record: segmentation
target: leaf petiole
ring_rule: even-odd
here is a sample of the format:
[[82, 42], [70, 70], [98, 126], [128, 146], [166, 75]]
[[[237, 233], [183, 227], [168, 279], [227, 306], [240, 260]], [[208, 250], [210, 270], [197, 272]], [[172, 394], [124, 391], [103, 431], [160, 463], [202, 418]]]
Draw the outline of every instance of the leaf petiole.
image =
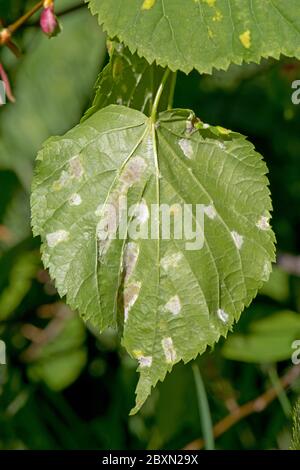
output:
[[152, 122], [155, 122], [157, 114], [158, 107], [160, 100], [162, 94], [167, 81], [169, 76], [171, 72], [170, 69], [167, 68], [165, 71], [160, 84], [157, 91], [154, 101], [152, 109], [150, 118]]

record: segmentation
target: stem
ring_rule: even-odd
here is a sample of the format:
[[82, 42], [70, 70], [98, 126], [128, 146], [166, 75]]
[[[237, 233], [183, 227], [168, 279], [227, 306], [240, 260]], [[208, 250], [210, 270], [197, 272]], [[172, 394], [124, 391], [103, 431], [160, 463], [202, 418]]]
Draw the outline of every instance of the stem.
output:
[[[220, 436], [230, 429], [230, 428], [243, 419], [254, 413], [262, 412], [271, 402], [277, 398], [277, 391], [273, 386], [261, 395], [254, 399], [240, 406], [231, 413], [214, 425], [213, 429], [215, 438]], [[288, 370], [286, 374], [280, 378], [279, 377], [280, 384], [283, 389], [287, 389], [300, 375], [300, 365], [297, 365]], [[198, 450], [203, 448], [205, 444], [202, 439], [196, 439], [188, 444], [183, 448], [186, 450]]]
[[12, 34], [18, 29], [32, 16], [41, 8], [43, 7], [44, 1], [39, 1], [35, 6], [21, 17], [7, 28], [10, 33], [11, 34]]
[[291, 414], [291, 404], [281, 383], [276, 369], [272, 364], [268, 369], [268, 372], [270, 380], [273, 386], [277, 393], [278, 399], [280, 403], [284, 413], [287, 418], [290, 418]]
[[170, 89], [170, 92], [168, 102], [168, 110], [173, 108], [173, 104], [175, 91], [177, 76], [177, 71], [172, 73]]
[[200, 370], [195, 362], [192, 366], [197, 393], [198, 402], [202, 431], [204, 438], [205, 446], [206, 450], [214, 450], [214, 442], [213, 429], [210, 411], [206, 392], [204, 384], [201, 375]]
[[171, 71], [167, 68], [164, 73], [162, 80], [156, 94], [153, 105], [151, 114], [151, 118], [152, 122], [155, 122], [157, 114], [158, 107], [161, 96]]

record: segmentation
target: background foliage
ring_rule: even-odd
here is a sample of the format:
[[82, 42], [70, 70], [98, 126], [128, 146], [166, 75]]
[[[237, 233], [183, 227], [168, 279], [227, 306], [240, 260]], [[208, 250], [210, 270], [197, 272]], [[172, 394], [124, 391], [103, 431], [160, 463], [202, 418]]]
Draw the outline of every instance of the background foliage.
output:
[[[7, 366], [0, 366], [0, 448], [61, 449], [154, 448], [181, 448], [202, 434], [192, 367], [179, 364], [156, 389], [138, 415], [128, 418], [128, 413], [134, 403], [134, 389], [137, 381], [136, 364], [122, 349], [114, 332], [110, 330], [100, 336], [83, 324], [76, 314], [70, 311], [59, 298], [40, 261], [39, 240], [32, 239], [29, 223], [29, 194], [34, 158], [42, 142], [51, 134], [61, 134], [77, 123], [92, 101], [91, 91], [100, 70], [106, 62], [104, 37], [95, 20], [84, 7], [61, 17], [63, 33], [49, 42], [36, 26], [23, 28], [16, 38], [25, 54], [18, 61], [7, 51], [1, 48], [1, 59], [10, 74], [17, 102], [0, 108], [0, 337], [7, 344]], [[270, 281], [243, 315], [226, 343], [222, 340], [212, 352], [208, 351], [198, 361], [207, 391], [213, 422], [217, 422], [233, 410], [237, 403], [242, 404], [255, 398], [276, 382], [276, 374], [282, 375], [291, 364], [291, 343], [300, 337], [300, 281], [295, 258], [286, 258], [286, 252], [295, 256], [300, 252], [299, 219], [300, 190], [299, 141], [300, 108], [291, 103], [291, 83], [300, 76], [300, 63], [283, 57], [279, 62], [263, 61], [261, 65], [231, 66], [228, 72], [216, 72], [211, 76], [192, 73], [188, 76], [179, 73], [175, 93], [175, 106], [192, 108], [203, 121], [233, 129], [247, 135], [267, 161], [274, 208], [273, 225], [277, 238], [280, 263], [275, 269]], [[299, 395], [300, 383], [296, 380], [285, 394], [260, 413], [253, 414], [232, 427], [217, 440], [217, 447], [224, 449], [247, 449], [288, 448], [291, 444], [291, 430], [290, 407]], [[0, 1], [0, 17], [7, 23], [16, 19], [33, 2], [15, 1]], [[60, 9], [73, 4], [75, 0], [57, 2]]]

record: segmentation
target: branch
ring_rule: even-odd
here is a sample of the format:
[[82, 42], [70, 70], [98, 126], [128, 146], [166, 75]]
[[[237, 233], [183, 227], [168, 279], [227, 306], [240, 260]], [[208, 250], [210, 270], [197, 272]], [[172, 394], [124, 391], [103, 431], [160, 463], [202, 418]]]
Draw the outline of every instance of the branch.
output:
[[0, 33], [0, 45], [5, 45], [10, 42], [11, 37], [23, 24], [41, 8], [43, 7], [44, 1], [39, 1], [35, 6], [21, 17], [13, 23], [7, 27], [3, 29]]
[[27, 22], [28, 19], [34, 15], [37, 11], [43, 7], [44, 1], [42, 1], [44, 0], [40, 1], [30, 10], [21, 17], [15, 22], [7, 28], [10, 33], [11, 34], [12, 34], [20, 28], [23, 24]]
[[[213, 429], [215, 439], [216, 438], [223, 434], [238, 422], [252, 414], [262, 412], [270, 403], [276, 399], [277, 395], [277, 387], [272, 387], [255, 399], [239, 407], [230, 414], [218, 422]], [[280, 383], [283, 389], [288, 388], [300, 375], [300, 365], [292, 367], [280, 380]], [[204, 447], [204, 443], [203, 439], [196, 439], [185, 446], [183, 450], [199, 450]]]

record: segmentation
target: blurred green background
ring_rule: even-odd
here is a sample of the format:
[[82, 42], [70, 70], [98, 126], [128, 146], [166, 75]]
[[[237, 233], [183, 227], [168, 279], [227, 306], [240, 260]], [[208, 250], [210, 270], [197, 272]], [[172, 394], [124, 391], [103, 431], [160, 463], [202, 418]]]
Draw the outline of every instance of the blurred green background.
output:
[[[31, 237], [29, 202], [31, 181], [36, 153], [43, 141], [52, 134], [61, 134], [76, 124], [90, 104], [97, 75], [107, 60], [104, 34], [85, 6], [60, 16], [64, 32], [50, 40], [43, 35], [36, 24], [37, 16], [30, 20], [31, 25], [22, 28], [15, 38], [24, 55], [17, 60], [8, 49], [1, 48], [0, 59], [9, 74], [16, 100], [0, 108], [0, 339], [6, 343], [7, 365], [0, 365], [0, 449], [180, 449], [202, 435], [195, 383], [191, 365], [178, 365], [154, 391], [141, 411], [135, 416], [127, 416], [134, 402], [134, 391], [137, 380], [136, 364], [119, 345], [119, 339], [113, 330], [99, 335], [84, 324], [59, 298], [51, 281], [41, 265], [38, 240]], [[257, 397], [270, 387], [278, 387], [278, 375], [283, 375], [291, 366], [292, 342], [300, 338], [300, 255], [300, 106], [291, 104], [292, 82], [300, 77], [300, 62], [284, 59], [280, 61], [263, 61], [261, 65], [233, 66], [226, 72], [216, 72], [211, 76], [178, 74], [174, 107], [192, 108], [203, 121], [233, 129], [247, 135], [267, 161], [274, 208], [273, 223], [278, 245], [278, 261], [271, 278], [228, 337], [197, 360], [204, 381], [214, 424], [233, 411], [237, 406]], [[286, 393], [278, 389], [279, 397], [260, 413], [254, 413], [226, 431], [215, 441], [218, 449], [288, 449], [291, 443], [291, 409], [300, 392], [300, 380], [294, 380]], [[34, 2], [17, 0], [0, 0], [0, 19], [7, 25], [22, 15]], [[79, 4], [76, 0], [57, 0], [57, 12]]]

